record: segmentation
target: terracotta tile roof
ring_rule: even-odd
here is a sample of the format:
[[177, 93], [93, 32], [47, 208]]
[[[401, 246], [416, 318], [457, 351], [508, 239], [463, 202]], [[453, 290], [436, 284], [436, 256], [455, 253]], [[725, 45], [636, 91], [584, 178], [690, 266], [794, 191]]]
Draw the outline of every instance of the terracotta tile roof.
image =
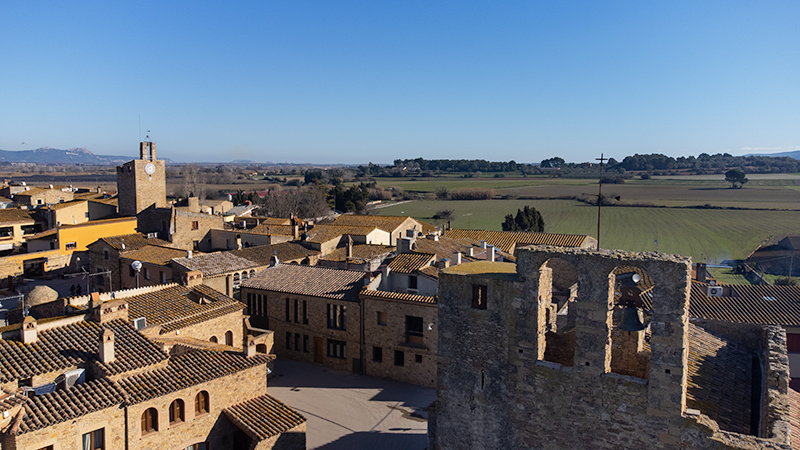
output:
[[190, 258], [184, 257], [177, 257], [173, 259], [173, 264], [177, 264], [191, 271], [202, 271], [204, 276], [211, 276], [243, 270], [254, 269], [262, 265], [233, 254], [230, 252], [215, 252]]
[[7, 411], [27, 401], [27, 397], [20, 394], [0, 391], [0, 411]]
[[146, 245], [145, 247], [125, 253], [124, 259], [137, 260], [151, 264], [162, 265], [167, 265], [174, 258], [179, 258], [186, 255], [186, 251], [170, 247], [165, 247], [154, 245]]
[[364, 296], [379, 299], [384, 299], [402, 301], [417, 303], [434, 304], [438, 304], [438, 297], [434, 296], [427, 296], [404, 293], [391, 292], [387, 291], [372, 290], [364, 288], [360, 293], [361, 296]]
[[148, 238], [143, 234], [138, 233], [134, 234], [122, 235], [101, 238], [96, 242], [102, 242], [117, 250], [122, 250], [122, 245], [125, 244], [125, 251], [127, 251], [139, 249], [147, 245], [155, 245], [169, 247], [173, 245], [169, 242], [156, 238]]
[[253, 228], [248, 230], [242, 230], [242, 232], [252, 233], [256, 234], [269, 235], [292, 236], [293, 235], [291, 226], [268, 224], [263, 223]]
[[787, 326], [800, 326], [800, 286], [777, 286], [763, 285], [759, 286], [743, 285], [722, 285], [723, 289], [730, 290], [730, 294], [722, 297], [707, 297], [708, 284], [693, 281], [691, 289], [690, 316], [703, 319], [710, 319], [759, 324], [771, 324]]
[[19, 223], [32, 223], [35, 221], [31, 216], [31, 211], [14, 208], [7, 208], [3, 209], [0, 209], [0, 223], [4, 224]]
[[[395, 252], [395, 246], [373, 245], [368, 244], [364, 245], [353, 245], [353, 255], [350, 259], [351, 261], [354, 259], [366, 260], [390, 253]], [[340, 247], [320, 258], [321, 260], [330, 261], [347, 261], [347, 247]]]
[[110, 198], [99, 198], [88, 200], [91, 202], [97, 203], [114, 206], [118, 206], [118, 198], [116, 197], [112, 197]]
[[251, 437], [258, 440], [264, 440], [282, 433], [305, 423], [307, 419], [279, 400], [266, 394], [229, 407], [223, 411], [230, 421]]
[[435, 266], [429, 266], [422, 268], [419, 272], [432, 278], [438, 279], [439, 273], [439, 268]]
[[520, 232], [512, 232], [477, 230], [450, 229], [446, 231], [446, 236], [455, 239], [469, 238], [479, 241], [484, 240], [490, 245], [497, 247], [506, 252], [513, 252], [515, 246], [530, 245], [549, 245], [567, 247], [581, 247], [588, 243], [588, 239], [594, 239], [584, 235], [577, 235], [546, 233]]
[[789, 417], [791, 438], [791, 446], [792, 450], [800, 450], [800, 393], [790, 388], [788, 392], [789, 400], [790, 413]]
[[319, 251], [307, 248], [301, 244], [296, 242], [285, 242], [283, 243], [251, 247], [239, 250], [235, 250], [228, 252], [257, 263], [260, 265], [269, 265], [271, 256], [276, 253], [280, 261], [290, 261], [301, 260], [305, 258], [320, 255]]
[[[129, 316], [131, 320], [144, 316], [148, 325], [162, 325], [162, 334], [229, 314], [234, 313], [240, 313], [246, 305], [226, 296], [207, 286], [201, 284], [190, 287], [176, 285], [127, 298], [129, 305]], [[203, 303], [197, 302], [200, 298], [204, 299]]]
[[[73, 369], [89, 360], [97, 360], [99, 336], [102, 328], [99, 323], [88, 321], [79, 322], [38, 332], [38, 341], [27, 345], [17, 340], [0, 340], [0, 382], [24, 379], [37, 375], [63, 370]], [[160, 362], [167, 359], [167, 355], [133, 328], [130, 324], [121, 320], [116, 320], [103, 324], [115, 333], [115, 360], [107, 364], [97, 363], [102, 371], [111, 375], [122, 373]]]
[[249, 358], [238, 352], [225, 352], [197, 350], [178, 356], [171, 357], [166, 367], [124, 378], [118, 382], [128, 395], [128, 404], [136, 404], [186, 388], [200, 384], [269, 362], [273, 358], [264, 354], [257, 354]]
[[0, 203], [12, 203], [13, 201], [5, 197], [1, 196], [0, 197]]
[[753, 354], [740, 344], [707, 331], [697, 324], [689, 323], [689, 346], [687, 392], [687, 407], [699, 410], [717, 422], [722, 430], [746, 434], [750, 434], [751, 395]]
[[80, 204], [85, 203], [88, 201], [86, 200], [71, 200], [73, 201], [68, 201], [66, 202], [49, 205], [48, 209], [54, 210], [58, 210], [63, 209], [69, 207], [76, 206]]
[[257, 219], [260, 223], [262, 225], [278, 226], [282, 225], [289, 226], [291, 225], [291, 218], [277, 218], [271, 217], [251, 216], [250, 219]]
[[420, 253], [412, 252], [397, 255], [388, 265], [392, 272], [401, 273], [413, 273], [418, 271], [431, 264], [435, 259], [436, 255], [427, 253]]
[[113, 218], [100, 219], [82, 223], [78, 224], [73, 224], [61, 225], [61, 227], [67, 228], [67, 227], [71, 228], [92, 226], [92, 225], [108, 223], [119, 222], [134, 221], [137, 219], [134, 217], [115, 217]]
[[24, 405], [25, 415], [17, 434], [22, 434], [51, 426], [60, 423], [76, 419], [87, 414], [121, 404], [125, 401], [125, 393], [119, 386], [105, 378], [101, 378], [80, 384], [68, 389], [60, 389], [48, 394], [38, 395], [34, 397]]
[[416, 220], [409, 216], [389, 216], [367, 215], [361, 215], [345, 214], [336, 218], [331, 225], [338, 226], [346, 226], [375, 227], [387, 232], [392, 233], [399, 227], [403, 225], [406, 220], [411, 219], [420, 225], [417, 230], [425, 234], [436, 230], [436, 227]]
[[58, 230], [55, 228], [51, 228], [53, 229], [46, 230], [39, 233], [37, 233], [30, 237], [28, 240], [32, 240], [48, 238], [55, 238], [56, 235]]
[[242, 283], [242, 287], [327, 298], [350, 301], [358, 301], [358, 293], [363, 287], [364, 272], [333, 269], [316, 266], [307, 266], [292, 264], [281, 264], [262, 270], [253, 277]]
[[[315, 227], [307, 232], [309, 242], [319, 243], [323, 243], [339, 238], [344, 235], [366, 236], [373, 232], [379, 228], [372, 226], [346, 226], [324, 225], [316, 225]], [[369, 217], [367, 216], [357, 216], [360, 217]]]

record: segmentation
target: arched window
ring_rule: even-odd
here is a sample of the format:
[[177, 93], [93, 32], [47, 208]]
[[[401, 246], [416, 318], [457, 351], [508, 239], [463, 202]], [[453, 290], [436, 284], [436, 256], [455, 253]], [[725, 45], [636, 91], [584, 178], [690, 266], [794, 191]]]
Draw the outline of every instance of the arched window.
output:
[[171, 404], [169, 410], [169, 420], [170, 424], [174, 424], [185, 420], [185, 413], [184, 402], [180, 399], [175, 399]]
[[225, 334], [225, 345], [233, 346], [233, 335], [232, 331], [227, 331]]
[[142, 429], [142, 435], [147, 434], [153, 432], [158, 431], [158, 411], [154, 408], [147, 408], [142, 415], [142, 421], [141, 425]]
[[196, 395], [195, 400], [195, 413], [199, 415], [200, 414], [208, 413], [210, 409], [209, 408], [209, 394], [205, 391], [201, 391]]
[[208, 340], [213, 343], [218, 343], [218, 340], [216, 336], [213, 336]]
[[248, 273], [247, 271], [243, 271], [241, 275], [241, 279], [244, 280], [248, 279]]
[[251, 278], [255, 275], [255, 270], [250, 270], [249, 275], [250, 279]]

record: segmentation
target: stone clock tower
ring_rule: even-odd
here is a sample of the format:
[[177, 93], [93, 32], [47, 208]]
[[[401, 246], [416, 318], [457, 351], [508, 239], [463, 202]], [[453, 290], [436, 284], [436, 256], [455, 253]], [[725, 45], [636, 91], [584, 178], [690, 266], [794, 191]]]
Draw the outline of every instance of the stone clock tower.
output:
[[160, 208], [167, 206], [166, 197], [165, 161], [156, 159], [156, 147], [154, 142], [140, 142], [140, 158], [128, 162], [117, 168], [117, 181], [119, 212], [120, 216], [134, 216], [153, 205]]

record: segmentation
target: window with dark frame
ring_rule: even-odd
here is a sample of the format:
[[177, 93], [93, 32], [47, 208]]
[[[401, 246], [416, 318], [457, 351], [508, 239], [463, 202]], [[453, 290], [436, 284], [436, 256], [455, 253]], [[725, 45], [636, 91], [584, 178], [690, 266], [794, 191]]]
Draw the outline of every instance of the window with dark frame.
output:
[[288, 323], [290, 320], [290, 299], [287, 297], [285, 300], [285, 319]]
[[379, 363], [383, 362], [382, 361], [382, 347], [373, 347], [373, 361]]
[[307, 307], [307, 301], [303, 300], [302, 306], [302, 310], [303, 324], [307, 324], [309, 323]]
[[294, 335], [294, 350], [296, 351], [300, 351], [300, 334], [296, 333]]
[[486, 310], [487, 308], [487, 286], [483, 285], [473, 285], [472, 288], [473, 293], [472, 306], [473, 309]]
[[143, 435], [149, 433], [153, 432], [158, 431], [158, 411], [154, 408], [147, 408], [142, 415], [142, 422], [141, 426]]
[[327, 339], [327, 356], [330, 357], [340, 359], [346, 359], [346, 342], [331, 339]]
[[418, 363], [422, 363], [422, 355], [420, 354], [416, 354], [415, 357], [415, 362]]
[[[104, 428], [102, 428], [82, 435], [82, 450], [100, 450], [105, 449], [104, 440]], [[51, 449], [54, 447], [50, 446], [49, 448]]]
[[333, 304], [327, 304], [327, 326], [329, 329], [346, 330], [346, 322], [345, 320], [346, 306]]
[[180, 399], [176, 399], [170, 404], [169, 411], [169, 423], [174, 424], [182, 422], [185, 420], [185, 413], [184, 402]]
[[191, 225], [191, 229], [194, 230], [198, 230], [199, 228], [199, 222], [197, 221], [192, 221]]
[[409, 288], [412, 289], [417, 289], [418, 285], [418, 279], [416, 275], [410, 275], [408, 276], [408, 280]]
[[307, 335], [303, 335], [303, 352], [305, 353], [309, 353], [309, 336]]
[[292, 333], [290, 332], [286, 332], [286, 349], [291, 349], [291, 345]]
[[197, 415], [207, 413], [210, 411], [209, 406], [209, 394], [205, 391], [201, 391], [196, 395], [195, 400], [195, 414]]
[[377, 325], [386, 326], [387, 322], [387, 312], [379, 311], [377, 313]]
[[299, 301], [298, 299], [294, 299], [294, 321], [295, 323], [299, 323], [299, 311], [298, 307], [299, 305]]
[[424, 342], [423, 319], [422, 317], [412, 316], [406, 316], [406, 342], [409, 343], [420, 344], [421, 346]]

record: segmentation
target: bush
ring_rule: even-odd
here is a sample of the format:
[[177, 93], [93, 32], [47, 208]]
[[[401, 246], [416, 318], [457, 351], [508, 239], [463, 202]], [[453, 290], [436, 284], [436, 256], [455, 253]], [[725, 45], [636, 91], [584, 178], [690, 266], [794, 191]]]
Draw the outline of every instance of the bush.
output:
[[489, 200], [494, 198], [495, 194], [495, 190], [490, 188], [460, 188], [450, 192], [450, 199], [455, 200]]

